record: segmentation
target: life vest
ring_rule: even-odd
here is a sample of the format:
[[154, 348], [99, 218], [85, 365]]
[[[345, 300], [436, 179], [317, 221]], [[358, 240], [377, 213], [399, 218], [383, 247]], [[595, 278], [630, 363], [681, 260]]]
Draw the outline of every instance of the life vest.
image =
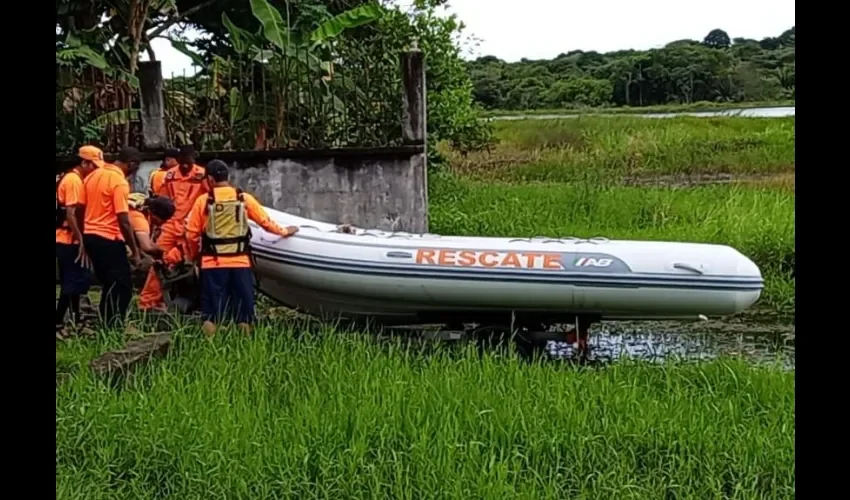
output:
[[[62, 228], [65, 229], [70, 229], [66, 224], [66, 206], [59, 201], [58, 190], [60, 185], [65, 176], [71, 173], [79, 176], [80, 175], [75, 169], [56, 176], [56, 184], [55, 188], [56, 198], [56, 210], [55, 214], [56, 220], [56, 229]], [[82, 180], [81, 175], [80, 178]]]
[[218, 201], [214, 199], [214, 190], [209, 194], [205, 209], [207, 220], [201, 240], [201, 256], [224, 256], [249, 255], [251, 234], [244, 201], [244, 195], [240, 189], [236, 188], [236, 200]]
[[128, 194], [128, 206], [129, 208], [141, 211], [144, 206], [146, 199], [147, 201], [148, 196], [143, 193], [137, 192]]

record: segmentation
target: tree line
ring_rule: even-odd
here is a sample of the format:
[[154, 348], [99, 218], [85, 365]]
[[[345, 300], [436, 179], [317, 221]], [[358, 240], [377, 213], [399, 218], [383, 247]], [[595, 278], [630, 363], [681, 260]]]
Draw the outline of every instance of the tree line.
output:
[[481, 57], [467, 63], [474, 90], [474, 99], [485, 108], [510, 110], [570, 108], [614, 106], [640, 106], [693, 103], [703, 101], [722, 102], [769, 101], [795, 98], [795, 28], [791, 27], [778, 36], [758, 40], [743, 38], [732, 38], [722, 29], [711, 30], [702, 41], [684, 39], [672, 42], [662, 48], [647, 50], [624, 50], [606, 53], [577, 50], [561, 54], [550, 60], [527, 60], [509, 63], [492, 56]]

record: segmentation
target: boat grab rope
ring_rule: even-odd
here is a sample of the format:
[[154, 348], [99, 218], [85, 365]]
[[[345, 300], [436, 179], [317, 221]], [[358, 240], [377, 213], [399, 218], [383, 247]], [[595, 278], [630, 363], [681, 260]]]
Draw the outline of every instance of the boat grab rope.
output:
[[[301, 229], [312, 229], [319, 232], [328, 233], [346, 234], [354, 236], [393, 239], [393, 238], [410, 239], [438, 239], [442, 236], [431, 233], [414, 234], [404, 231], [394, 231], [390, 232], [374, 229], [360, 229], [348, 224], [344, 224], [336, 226], [331, 229], [322, 229], [313, 225], [303, 225], [297, 226]], [[585, 239], [571, 236], [565, 236], [558, 238], [554, 238], [546, 236], [534, 236], [529, 238], [518, 238], [510, 239], [509, 243], [523, 242], [526, 243], [533, 243], [538, 242], [544, 244], [550, 243], [569, 244], [581, 244], [585, 243], [594, 244], [601, 244], [610, 243], [610, 239], [603, 237], [594, 237]]]
[[577, 244], [588, 243], [592, 244], [609, 243], [610, 239], [603, 237], [596, 237], [585, 239], [569, 236], [558, 238], [552, 238], [544, 236], [536, 236], [529, 238], [516, 238], [509, 240], [509, 243], [520, 242], [530, 243], [539, 242], [544, 244], [549, 243], [559, 243], [564, 244], [568, 243]]

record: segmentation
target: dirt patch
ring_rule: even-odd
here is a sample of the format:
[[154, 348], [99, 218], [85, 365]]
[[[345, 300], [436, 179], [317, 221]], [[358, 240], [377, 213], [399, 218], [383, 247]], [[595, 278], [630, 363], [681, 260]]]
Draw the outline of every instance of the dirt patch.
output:
[[628, 177], [623, 180], [623, 184], [630, 186], [690, 187], [701, 185], [726, 184], [750, 184], [763, 185], [767, 187], [776, 187], [794, 189], [795, 183], [795, 172], [776, 174], [735, 175], [726, 173], [710, 174], [695, 174], [691, 175], [683, 174], [670, 175], [638, 176]]

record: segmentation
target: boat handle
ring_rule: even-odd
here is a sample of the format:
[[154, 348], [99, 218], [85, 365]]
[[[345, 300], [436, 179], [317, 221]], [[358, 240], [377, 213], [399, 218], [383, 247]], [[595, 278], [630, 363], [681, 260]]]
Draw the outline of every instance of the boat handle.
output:
[[260, 233], [259, 237], [262, 242], [267, 243], [271, 243], [269, 244], [275, 243], [283, 239], [283, 237], [282, 236], [278, 236], [275, 238], [271, 239], [265, 238], [263, 237], [263, 233]]
[[677, 269], [685, 270], [693, 272], [697, 274], [703, 275], [705, 273], [699, 269], [690, 265], [683, 263], [674, 263], [673, 266], [676, 270]]

